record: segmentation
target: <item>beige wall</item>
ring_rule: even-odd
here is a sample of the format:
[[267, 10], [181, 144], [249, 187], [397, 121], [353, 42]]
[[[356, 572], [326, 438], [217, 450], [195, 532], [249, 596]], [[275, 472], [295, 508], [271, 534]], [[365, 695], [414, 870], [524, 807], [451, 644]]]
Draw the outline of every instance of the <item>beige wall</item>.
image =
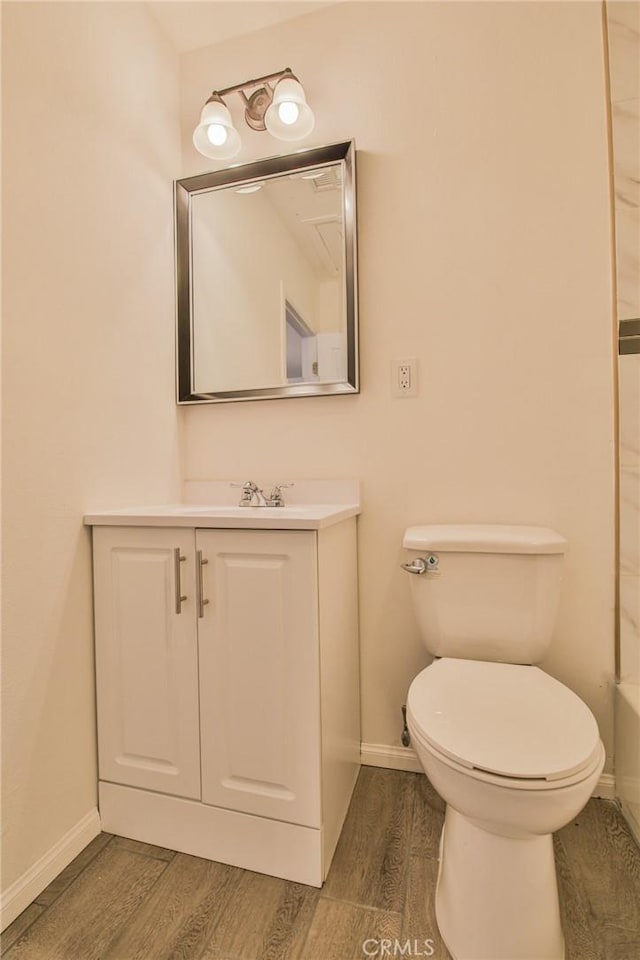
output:
[[[407, 578], [400, 570], [402, 529], [415, 522], [490, 521], [552, 525], [570, 539], [567, 573], [555, 644], [544, 666], [586, 699], [598, 718], [612, 767], [612, 696], [614, 641], [614, 476], [612, 319], [607, 142], [601, 8], [596, 3], [434, 3], [346, 3], [213, 47], [194, 51], [182, 57], [183, 176], [212, 166], [191, 147], [191, 131], [209, 91], [290, 65], [300, 76], [318, 118], [309, 146], [355, 137], [358, 149], [360, 299], [362, 392], [359, 396], [193, 407], [185, 411], [185, 476], [190, 479], [214, 477], [360, 477], [364, 510], [360, 522], [360, 588], [364, 741], [399, 745], [400, 711], [410, 679], [426, 662], [410, 607]], [[406, 355], [420, 358], [420, 397], [400, 400], [390, 397], [390, 362]], [[237, 162], [278, 152], [281, 145], [242, 126], [244, 148]]]
[[119, 503], [170, 499], [178, 488], [179, 455], [174, 401], [172, 222], [171, 181], [178, 167], [178, 60], [143, 7], [135, 4], [7, 3], [3, 5], [3, 142], [4, 500], [3, 745], [3, 890], [8, 888], [96, 805], [96, 777], [90, 539], [82, 523], [84, 510]]

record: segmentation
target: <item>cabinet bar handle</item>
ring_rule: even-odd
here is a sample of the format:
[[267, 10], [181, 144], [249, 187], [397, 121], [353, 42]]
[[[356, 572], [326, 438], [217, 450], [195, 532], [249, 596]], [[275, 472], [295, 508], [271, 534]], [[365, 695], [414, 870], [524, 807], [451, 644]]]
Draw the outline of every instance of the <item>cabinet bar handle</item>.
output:
[[198, 614], [199, 618], [204, 618], [204, 606], [209, 604], [209, 600], [204, 597], [203, 572], [203, 566], [208, 563], [207, 559], [203, 557], [202, 550], [196, 551], [197, 561], [197, 594]]
[[182, 610], [182, 602], [187, 601], [187, 596], [181, 594], [181, 574], [180, 563], [185, 561], [186, 557], [181, 555], [180, 548], [176, 547], [174, 551], [175, 592], [175, 610], [176, 614], [181, 614]]

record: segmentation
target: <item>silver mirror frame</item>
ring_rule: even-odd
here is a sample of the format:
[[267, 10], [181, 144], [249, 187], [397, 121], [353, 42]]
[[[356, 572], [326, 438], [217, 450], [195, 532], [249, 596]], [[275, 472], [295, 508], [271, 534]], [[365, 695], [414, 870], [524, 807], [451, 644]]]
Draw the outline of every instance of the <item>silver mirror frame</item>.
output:
[[[177, 404], [206, 403], [316, 396], [355, 394], [359, 392], [358, 333], [355, 141], [348, 141], [258, 161], [175, 181], [174, 186], [177, 339], [176, 346], [177, 386]], [[199, 393], [193, 392], [193, 350], [191, 252], [191, 198], [196, 194], [227, 186], [261, 180], [332, 164], [343, 160], [343, 206], [345, 250], [346, 322], [347, 352], [347, 380], [337, 383], [310, 383], [286, 385], [269, 388]]]

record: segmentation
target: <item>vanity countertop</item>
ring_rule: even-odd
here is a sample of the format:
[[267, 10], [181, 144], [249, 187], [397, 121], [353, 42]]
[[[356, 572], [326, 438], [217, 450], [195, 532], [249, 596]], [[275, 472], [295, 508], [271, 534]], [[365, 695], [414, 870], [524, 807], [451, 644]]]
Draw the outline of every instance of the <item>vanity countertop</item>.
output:
[[180, 504], [126, 508], [86, 514], [83, 523], [90, 525], [220, 528], [253, 529], [290, 529], [311, 530], [323, 528], [360, 514], [359, 503], [320, 504], [295, 504], [283, 507], [247, 507]]

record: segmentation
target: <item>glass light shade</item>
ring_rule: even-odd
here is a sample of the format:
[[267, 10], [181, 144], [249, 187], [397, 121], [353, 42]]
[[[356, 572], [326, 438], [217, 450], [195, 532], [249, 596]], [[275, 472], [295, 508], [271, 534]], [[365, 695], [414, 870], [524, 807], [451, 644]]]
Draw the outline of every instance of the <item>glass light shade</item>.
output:
[[314, 114], [306, 102], [305, 94], [300, 83], [292, 77], [285, 77], [278, 82], [275, 89], [273, 99], [265, 114], [265, 126], [269, 133], [277, 139], [295, 141], [303, 138], [313, 131], [315, 123]]
[[241, 145], [240, 137], [233, 124], [229, 110], [222, 101], [212, 100], [205, 104], [201, 113], [200, 122], [193, 133], [193, 142], [196, 149], [206, 157], [214, 159], [227, 159], [233, 157], [239, 152]]
[[254, 183], [248, 184], [239, 188], [235, 190], [236, 193], [241, 194], [251, 194], [256, 192], [263, 188], [265, 184], [265, 181], [261, 181]]

